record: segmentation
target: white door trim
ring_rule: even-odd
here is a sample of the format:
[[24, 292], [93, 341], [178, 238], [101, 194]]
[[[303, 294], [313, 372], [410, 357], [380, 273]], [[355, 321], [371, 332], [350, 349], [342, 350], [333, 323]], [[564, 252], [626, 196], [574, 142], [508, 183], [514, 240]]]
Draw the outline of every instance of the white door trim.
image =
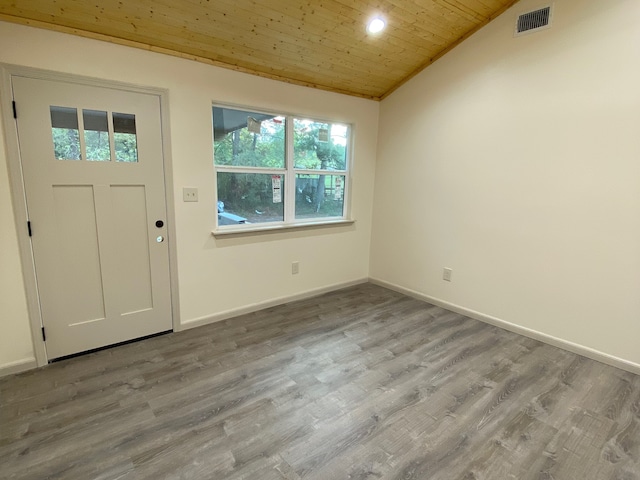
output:
[[5, 135], [10, 186], [22, 268], [33, 347], [37, 365], [42, 366], [48, 363], [45, 344], [42, 338], [42, 321], [35, 272], [35, 264], [27, 228], [28, 216], [26, 206], [26, 197], [18, 139], [17, 125], [13, 116], [11, 77], [18, 76], [94, 86], [155, 95], [159, 97], [161, 113], [163, 159], [164, 163], [169, 261], [173, 330], [178, 332], [180, 325], [180, 316], [178, 287], [175, 212], [169, 119], [169, 103], [167, 90], [68, 74], [8, 64], [0, 64], [1, 79], [0, 90], [0, 105]]

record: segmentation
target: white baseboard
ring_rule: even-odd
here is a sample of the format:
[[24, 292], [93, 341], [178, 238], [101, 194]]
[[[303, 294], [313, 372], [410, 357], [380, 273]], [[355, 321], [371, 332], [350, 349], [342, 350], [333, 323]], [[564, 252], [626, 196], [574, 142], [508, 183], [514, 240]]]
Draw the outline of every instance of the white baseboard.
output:
[[234, 309], [227, 310], [222, 312], [207, 316], [197, 318], [186, 321], [181, 324], [180, 330], [185, 330], [209, 324], [272, 307], [295, 301], [302, 300], [345, 288], [368, 282], [368, 277], [355, 280], [331, 285], [310, 290], [300, 293], [288, 296], [281, 297], [247, 305]]
[[35, 358], [26, 358], [3, 365], [0, 366], [0, 377], [20, 373], [24, 371], [32, 369], [37, 368], [37, 363]]
[[632, 373], [640, 375], [640, 365], [633, 362], [601, 352], [597, 350], [518, 325], [513, 323], [460, 306], [398, 285], [374, 278], [368, 279], [372, 283], [443, 308], [495, 326], [542, 342], [600, 362]]

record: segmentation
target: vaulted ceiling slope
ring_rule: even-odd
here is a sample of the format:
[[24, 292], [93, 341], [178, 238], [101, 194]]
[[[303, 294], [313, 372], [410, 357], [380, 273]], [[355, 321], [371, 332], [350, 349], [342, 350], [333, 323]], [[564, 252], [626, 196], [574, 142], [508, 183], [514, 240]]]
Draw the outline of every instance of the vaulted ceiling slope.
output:
[[[0, 20], [21, 23], [158, 51], [262, 76], [366, 98], [382, 98], [511, 6], [518, 0], [151, 0], [0, 0]], [[383, 16], [388, 27], [378, 35], [366, 33], [366, 22], [375, 15]]]

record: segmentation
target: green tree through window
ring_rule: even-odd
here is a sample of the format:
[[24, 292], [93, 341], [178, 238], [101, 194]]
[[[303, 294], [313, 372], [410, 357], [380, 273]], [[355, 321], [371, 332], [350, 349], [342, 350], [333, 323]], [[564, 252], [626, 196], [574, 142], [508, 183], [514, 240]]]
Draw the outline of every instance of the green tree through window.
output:
[[[213, 107], [214, 141], [214, 162], [217, 180], [218, 214], [219, 225], [234, 223], [254, 223], [275, 222], [294, 223], [299, 220], [335, 217], [345, 217], [344, 206], [344, 191], [346, 184], [348, 159], [349, 128], [345, 125], [275, 114], [262, 113], [222, 107]], [[294, 208], [284, 208], [292, 202]]]

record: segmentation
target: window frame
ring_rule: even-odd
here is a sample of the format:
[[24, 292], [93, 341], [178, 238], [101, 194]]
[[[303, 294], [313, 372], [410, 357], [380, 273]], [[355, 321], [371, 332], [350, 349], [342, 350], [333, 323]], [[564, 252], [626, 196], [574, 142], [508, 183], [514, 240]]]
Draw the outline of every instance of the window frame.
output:
[[[216, 209], [215, 226], [212, 234], [217, 235], [263, 232], [300, 228], [352, 224], [351, 213], [352, 164], [353, 160], [353, 124], [309, 115], [277, 112], [241, 105], [213, 102], [211, 109], [211, 131], [214, 138], [213, 108], [231, 109], [283, 117], [285, 122], [284, 168], [220, 165], [216, 164], [214, 148], [212, 154], [214, 177], [214, 208]], [[217, 203], [219, 199], [218, 190], [218, 173], [225, 173], [281, 175], [284, 184], [283, 193], [283, 221], [222, 225], [218, 224]], [[347, 136], [345, 157], [345, 170], [328, 170], [295, 168], [294, 147], [294, 120], [308, 120], [320, 123], [344, 125], [347, 129]], [[343, 194], [343, 207], [341, 216], [333, 216], [300, 218], [296, 219], [295, 215], [296, 207], [296, 181], [297, 175], [327, 175], [344, 177]], [[215, 147], [215, 139], [211, 146]]]

